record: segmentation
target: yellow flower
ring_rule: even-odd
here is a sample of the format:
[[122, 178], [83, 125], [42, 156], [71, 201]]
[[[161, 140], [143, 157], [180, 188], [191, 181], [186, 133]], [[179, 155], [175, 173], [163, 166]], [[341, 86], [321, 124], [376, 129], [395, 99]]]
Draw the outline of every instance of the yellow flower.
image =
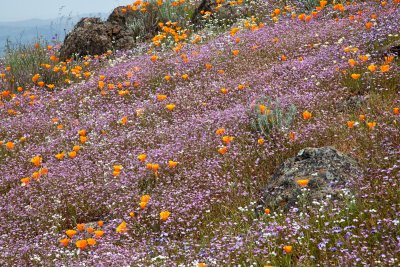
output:
[[97, 243], [95, 239], [91, 238], [89, 238], [86, 240], [88, 245], [91, 246], [93, 246]]
[[175, 168], [177, 166], [178, 162], [170, 160], [168, 162], [168, 166], [171, 168]]
[[373, 64], [372, 64], [368, 66], [368, 70], [371, 72], [375, 72], [377, 68], [377, 66]]
[[147, 156], [146, 154], [140, 154], [140, 156], [139, 154], [137, 158], [142, 162], [144, 162], [146, 160]]
[[150, 195], [145, 195], [141, 196], [141, 200], [140, 198], [141, 202], [149, 203], [148, 202], [150, 201], [151, 197]]
[[361, 76], [361, 74], [359, 74], [353, 73], [352, 75], [351, 73], [351, 78], [355, 80], [358, 80]]
[[263, 145], [265, 142], [266, 141], [262, 138], [259, 138], [257, 141], [259, 145]]
[[156, 97], [158, 101], [162, 101], [166, 99], [167, 97], [167, 95], [158, 94]]
[[219, 135], [220, 135], [224, 134], [225, 130], [224, 128], [220, 128], [216, 130], [216, 134]]
[[126, 222], [124, 220], [118, 227], [117, 225], [116, 232], [119, 233], [125, 233], [127, 230]]
[[31, 164], [32, 162], [35, 166], [39, 166], [41, 164], [42, 160], [43, 159], [39, 156], [36, 156], [31, 159]]
[[283, 250], [288, 254], [292, 252], [293, 247], [289, 245], [285, 245], [284, 247], [283, 245]]
[[174, 110], [176, 105], [174, 104], [170, 104], [166, 105], [166, 108], [171, 111], [173, 111]]
[[163, 211], [161, 212], [160, 213], [160, 219], [164, 221], [165, 221], [169, 218], [170, 214], [170, 212], [168, 211]]
[[370, 130], [374, 129], [377, 123], [375, 122], [368, 122], [367, 125]]
[[222, 140], [225, 144], [229, 144], [232, 140], [233, 142], [234, 137], [232, 136], [224, 136], [223, 135]]
[[70, 238], [71, 238], [78, 232], [75, 230], [70, 229], [65, 231], [66, 235]]

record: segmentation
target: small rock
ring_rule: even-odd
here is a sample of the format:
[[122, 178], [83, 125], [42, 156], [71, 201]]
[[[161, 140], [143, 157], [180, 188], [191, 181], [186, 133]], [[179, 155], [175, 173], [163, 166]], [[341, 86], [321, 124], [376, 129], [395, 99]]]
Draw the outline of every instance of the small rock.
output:
[[302, 188], [295, 181], [302, 179], [308, 179], [310, 183], [306, 186], [309, 190], [308, 195], [310, 201], [318, 201], [325, 198], [328, 194], [333, 198], [337, 198], [343, 189], [348, 189], [353, 181], [359, 177], [362, 173], [357, 162], [353, 159], [343, 154], [332, 147], [323, 147], [319, 148], [306, 148], [300, 151], [296, 156], [285, 161], [274, 173], [265, 189], [263, 197], [258, 203], [256, 211], [261, 211], [265, 208], [269, 208], [276, 209], [280, 207], [286, 210], [295, 205]]

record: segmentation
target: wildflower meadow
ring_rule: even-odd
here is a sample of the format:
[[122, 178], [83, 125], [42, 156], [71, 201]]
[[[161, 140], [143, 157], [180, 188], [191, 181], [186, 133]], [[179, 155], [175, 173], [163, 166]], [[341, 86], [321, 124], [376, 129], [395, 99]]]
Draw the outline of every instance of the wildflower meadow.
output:
[[[213, 11], [202, 12], [203, 27], [191, 27], [189, 18], [196, 3], [183, 0], [147, 2], [139, 0], [123, 8], [127, 12], [147, 13], [151, 4], [163, 15], [164, 21], [158, 23], [159, 31], [152, 37], [138, 42], [133, 49], [59, 60], [60, 43], [37, 40], [33, 44], [9, 49], [0, 63], [0, 266], [276, 266], [400, 266], [400, 54], [385, 52], [386, 47], [400, 41], [400, 0], [315, 1], [307, 0], [279, 1], [216, 0]], [[308, 200], [305, 196], [311, 192], [309, 177], [296, 177], [296, 186], [301, 194], [290, 208], [258, 204], [271, 177], [280, 165], [306, 147], [334, 147], [357, 161], [363, 173], [340, 192], [340, 200], [328, 195], [322, 199]], [[237, 13], [234, 19], [217, 10], [227, 7]]]

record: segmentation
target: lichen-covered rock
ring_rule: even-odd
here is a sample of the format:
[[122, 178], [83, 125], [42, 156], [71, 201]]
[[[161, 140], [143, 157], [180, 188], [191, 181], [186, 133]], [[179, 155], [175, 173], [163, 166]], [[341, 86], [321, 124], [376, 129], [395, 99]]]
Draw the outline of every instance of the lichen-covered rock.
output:
[[307, 187], [309, 191], [307, 195], [310, 201], [323, 199], [327, 195], [331, 195], [332, 198], [337, 198], [343, 189], [350, 188], [351, 183], [361, 175], [362, 173], [356, 161], [338, 151], [332, 147], [323, 147], [319, 148], [306, 148], [302, 150], [294, 157], [287, 160], [278, 168], [270, 179], [264, 193], [263, 198], [259, 201], [257, 209], [260, 211], [264, 208], [271, 208], [275, 209], [280, 207], [286, 210], [294, 205], [298, 199], [298, 196], [301, 192], [301, 188], [296, 181], [301, 180], [309, 180]]

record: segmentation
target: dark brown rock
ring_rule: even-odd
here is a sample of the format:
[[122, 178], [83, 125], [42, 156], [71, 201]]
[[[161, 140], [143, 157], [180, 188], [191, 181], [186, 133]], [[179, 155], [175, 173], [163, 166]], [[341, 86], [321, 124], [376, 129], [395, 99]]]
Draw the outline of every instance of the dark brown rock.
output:
[[287, 210], [291, 207], [296, 205], [299, 196], [302, 192], [301, 187], [295, 182], [298, 180], [309, 179], [308, 187], [307, 200], [311, 202], [315, 200], [318, 201], [323, 199], [328, 195], [334, 199], [339, 199], [343, 189], [347, 190], [351, 187], [351, 183], [361, 175], [362, 173], [356, 161], [338, 151], [332, 147], [322, 147], [320, 148], [306, 148], [302, 150], [294, 157], [287, 160], [278, 168], [270, 179], [265, 189], [264, 194], [257, 207], [257, 211], [261, 211], [265, 208], [275, 209], [280, 208]]
[[77, 24], [72, 31], [66, 37], [63, 45], [60, 50], [60, 58], [64, 60], [74, 55], [79, 57], [85, 55], [89, 54], [93, 55], [96, 54], [98, 55], [104, 53], [108, 50], [112, 49], [112, 38], [110, 30], [106, 23], [102, 21], [98, 18], [82, 18]]
[[60, 51], [60, 59], [64, 60], [73, 56], [95, 55], [99, 55], [111, 50], [124, 50], [133, 48], [138, 38], [144, 39], [152, 37], [158, 30], [158, 19], [156, 15], [155, 10], [150, 4], [146, 13], [129, 10], [128, 12], [124, 6], [115, 8], [106, 21], [96, 18], [84, 18], [79, 21], [74, 28], [66, 37]]

